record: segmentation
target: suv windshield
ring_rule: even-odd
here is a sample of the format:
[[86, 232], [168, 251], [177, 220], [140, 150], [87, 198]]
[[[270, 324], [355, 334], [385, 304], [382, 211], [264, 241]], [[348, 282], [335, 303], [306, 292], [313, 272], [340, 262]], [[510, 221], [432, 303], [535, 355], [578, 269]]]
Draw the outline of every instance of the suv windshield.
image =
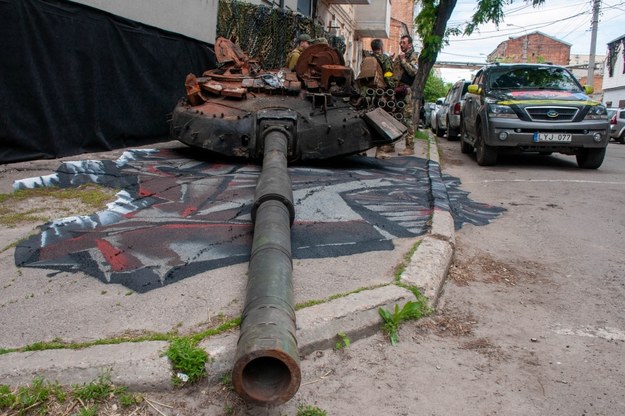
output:
[[503, 67], [495, 69], [491, 72], [489, 79], [489, 89], [539, 89], [562, 90], [580, 92], [581, 88], [576, 79], [567, 71], [562, 68], [556, 67], [533, 67]]

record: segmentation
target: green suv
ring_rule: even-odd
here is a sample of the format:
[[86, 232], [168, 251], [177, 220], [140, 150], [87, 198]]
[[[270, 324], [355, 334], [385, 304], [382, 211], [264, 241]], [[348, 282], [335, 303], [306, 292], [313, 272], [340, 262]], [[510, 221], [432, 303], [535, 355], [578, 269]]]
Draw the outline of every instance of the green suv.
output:
[[462, 110], [461, 139], [461, 152], [469, 154], [475, 150], [477, 163], [482, 166], [496, 165], [498, 152], [510, 150], [548, 154], [555, 152], [576, 156], [578, 167], [596, 170], [602, 164], [609, 139], [609, 123], [606, 108], [586, 95], [592, 93], [592, 87], [582, 87], [572, 74], [563, 67], [545, 64], [525, 64], [494, 64], [486, 66], [479, 70], [468, 90]]

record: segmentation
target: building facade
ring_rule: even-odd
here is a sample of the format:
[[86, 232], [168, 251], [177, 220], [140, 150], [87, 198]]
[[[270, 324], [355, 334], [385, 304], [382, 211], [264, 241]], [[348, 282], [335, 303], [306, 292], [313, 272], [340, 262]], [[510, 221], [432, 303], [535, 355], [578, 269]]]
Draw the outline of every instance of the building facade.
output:
[[603, 86], [604, 96], [603, 101], [609, 107], [616, 107], [625, 108], [625, 59], [624, 55], [625, 49], [625, 34], [607, 44], [607, 52], [605, 60]]

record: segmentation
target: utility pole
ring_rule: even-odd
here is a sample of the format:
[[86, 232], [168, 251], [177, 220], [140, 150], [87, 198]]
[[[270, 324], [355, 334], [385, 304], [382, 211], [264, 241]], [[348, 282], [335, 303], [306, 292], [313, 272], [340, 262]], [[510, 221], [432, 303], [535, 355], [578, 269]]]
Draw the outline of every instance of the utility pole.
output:
[[598, 25], [600, 6], [601, 0], [593, 0], [593, 13], [591, 31], [591, 41], [587, 77], [587, 85], [593, 87], [594, 85], [594, 71], [595, 63], [596, 45]]

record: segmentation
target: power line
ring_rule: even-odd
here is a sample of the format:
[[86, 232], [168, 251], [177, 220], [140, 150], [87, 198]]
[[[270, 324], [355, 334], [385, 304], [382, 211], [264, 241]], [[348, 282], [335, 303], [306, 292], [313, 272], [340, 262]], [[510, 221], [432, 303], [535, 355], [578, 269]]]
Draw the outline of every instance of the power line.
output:
[[[564, 18], [552, 21], [530, 25], [523, 26], [528, 30], [538, 29], [553, 25], [553, 24], [572, 19], [589, 13], [587, 12], [582, 12], [571, 16]], [[469, 39], [450, 39], [450, 41], [458, 42], [475, 41], [479, 40], [490, 39], [524, 33], [524, 31], [520, 31], [516, 30], [518, 31], [506, 32], [499, 35], [492, 36], [476, 37]], [[503, 30], [497, 30], [495, 31], [491, 31], [479, 32], [488, 34], [493, 33], [499, 33]]]

